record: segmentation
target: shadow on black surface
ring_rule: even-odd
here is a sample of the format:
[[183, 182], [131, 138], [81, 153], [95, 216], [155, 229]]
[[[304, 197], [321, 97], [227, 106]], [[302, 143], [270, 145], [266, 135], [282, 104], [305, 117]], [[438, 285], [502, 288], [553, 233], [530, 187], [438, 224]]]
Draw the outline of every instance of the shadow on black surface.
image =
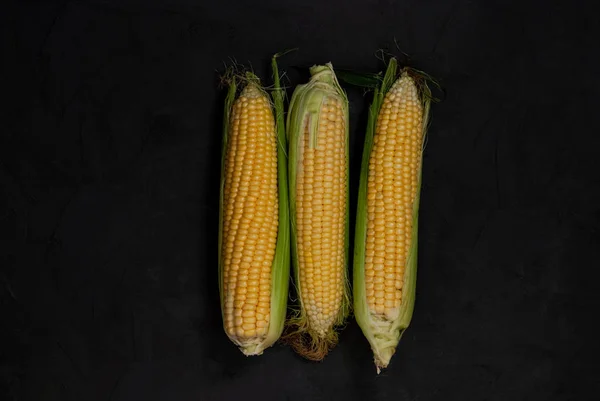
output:
[[[219, 91], [216, 102], [211, 105], [210, 118], [210, 131], [207, 136], [210, 149], [208, 162], [209, 170], [207, 181], [202, 187], [206, 191], [203, 195], [208, 206], [202, 210], [204, 224], [200, 229], [201, 235], [199, 240], [205, 242], [205, 247], [208, 251], [203, 262], [208, 266], [204, 268], [200, 267], [199, 284], [199, 289], [205, 293], [205, 297], [200, 298], [201, 302], [208, 303], [200, 306], [206, 310], [206, 318], [198, 327], [200, 340], [207, 355], [219, 364], [230, 357], [232, 347], [223, 331], [222, 324], [218, 278], [218, 241], [219, 219], [219, 200], [220, 186], [222, 125], [223, 117], [222, 113], [225, 96], [224, 91]], [[215, 76], [214, 85], [218, 85], [218, 77]]]
[[[349, 185], [350, 189], [349, 212], [349, 252], [348, 269], [351, 293], [352, 293], [354, 253], [355, 222], [357, 203], [357, 195], [359, 186], [366, 129], [369, 113], [368, 109], [373, 97], [372, 92], [365, 93], [362, 89], [343, 84], [350, 101], [350, 131], [349, 136], [350, 158], [349, 169], [350, 179]], [[350, 370], [353, 386], [360, 399], [368, 400], [373, 394], [369, 379], [365, 384], [365, 378], [370, 377], [369, 373], [373, 374], [364, 368], [369, 365], [370, 351], [368, 343], [356, 321], [352, 309], [352, 313], [349, 318], [342, 334], [350, 344], [364, 342], [364, 346], [360, 348], [364, 352], [352, 351], [350, 356], [353, 360]]]

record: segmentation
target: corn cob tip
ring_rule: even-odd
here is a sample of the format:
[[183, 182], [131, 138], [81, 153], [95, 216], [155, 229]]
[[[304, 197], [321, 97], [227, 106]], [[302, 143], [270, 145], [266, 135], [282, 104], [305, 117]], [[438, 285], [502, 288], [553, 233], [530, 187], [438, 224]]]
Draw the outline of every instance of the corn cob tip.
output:
[[311, 80], [314, 82], [323, 82], [332, 85], [336, 82], [337, 78], [336, 78], [332, 63], [327, 63], [323, 65], [315, 65], [310, 68]]
[[374, 360], [378, 375], [383, 369], [387, 368], [392, 358], [396, 351], [396, 346], [389, 346], [380, 350], [374, 350]]
[[244, 355], [248, 357], [251, 356], [257, 356], [262, 355], [265, 349], [265, 345], [263, 340], [261, 343], [247, 344], [239, 345], [238, 343], [238, 346], [240, 350]]
[[358, 319], [361, 328], [370, 327], [365, 333], [370, 344], [373, 353], [374, 361], [378, 375], [383, 369], [387, 368], [392, 358], [396, 352], [398, 345], [408, 325], [397, 322], [390, 322], [383, 318], [375, 316], [369, 316], [366, 321], [361, 318]]

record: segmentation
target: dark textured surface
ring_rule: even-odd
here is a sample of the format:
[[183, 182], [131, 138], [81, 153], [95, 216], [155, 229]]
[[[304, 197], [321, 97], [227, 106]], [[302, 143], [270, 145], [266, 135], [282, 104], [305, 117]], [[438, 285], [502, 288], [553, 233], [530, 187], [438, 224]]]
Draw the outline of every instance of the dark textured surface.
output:
[[[3, 56], [2, 95], [8, 100], [3, 109], [0, 149], [1, 317], [1, 400], [233, 400], [239, 397], [264, 400], [596, 400], [600, 391], [597, 336], [591, 327], [600, 305], [595, 272], [600, 264], [600, 215], [597, 98], [597, 37], [592, 2], [540, 1], [317, 1], [293, 2], [103, 1], [5, 2], [1, 16]], [[232, 57], [267, 77], [270, 54], [293, 46], [301, 49], [281, 62], [294, 84], [302, 77], [290, 66], [330, 61], [339, 67], [376, 71], [382, 64], [373, 56], [379, 47], [398, 53], [393, 37], [414, 65], [440, 78], [447, 98], [433, 107], [430, 135], [425, 154], [421, 215], [418, 296], [413, 322], [388, 370], [376, 377], [368, 344], [353, 320], [343, 332], [339, 346], [320, 364], [305, 362], [284, 346], [275, 346], [259, 358], [246, 358], [228, 341], [221, 328], [216, 279], [216, 244], [222, 91], [218, 91], [216, 72]], [[350, 89], [352, 128], [352, 189], [356, 188], [368, 96]]]

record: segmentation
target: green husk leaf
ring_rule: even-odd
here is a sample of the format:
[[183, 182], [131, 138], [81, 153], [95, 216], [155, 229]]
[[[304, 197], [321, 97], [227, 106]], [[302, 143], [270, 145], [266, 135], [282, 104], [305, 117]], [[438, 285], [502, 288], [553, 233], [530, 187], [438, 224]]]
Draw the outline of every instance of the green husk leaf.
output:
[[281, 86], [277, 58], [281, 55], [277, 54], [272, 57], [272, 65], [274, 85], [274, 89], [271, 94], [274, 102], [275, 117], [278, 142], [277, 158], [278, 162], [278, 187], [279, 209], [279, 221], [277, 242], [275, 256], [273, 264], [272, 275], [271, 315], [269, 328], [264, 348], [271, 346], [279, 339], [283, 331], [286, 315], [289, 284], [290, 266], [290, 235], [289, 212], [289, 199], [287, 165], [287, 155], [286, 151], [287, 145], [285, 128], [284, 107], [284, 90]]
[[382, 81], [382, 77], [381, 74], [364, 73], [348, 70], [336, 69], [336, 74], [339, 80], [348, 84], [359, 87], [363, 88], [374, 89], [380, 86]]
[[[354, 301], [354, 313], [357, 321], [372, 348], [378, 373], [383, 368], [387, 367], [403, 334], [408, 327], [412, 318], [415, 301], [416, 280], [418, 252], [418, 218], [420, 195], [422, 163], [420, 163], [416, 198], [414, 202], [412, 220], [412, 241], [405, 271], [405, 278], [401, 308], [398, 318], [391, 322], [371, 315], [368, 308], [365, 285], [365, 254], [367, 227], [367, 190], [369, 161], [372, 149], [377, 120], [385, 96], [399, 76], [396, 59], [392, 58], [389, 62], [386, 73], [380, 87], [375, 90], [373, 101], [370, 108], [364, 146], [358, 197], [355, 236], [353, 289]], [[412, 75], [410, 70], [404, 69], [401, 71], [411, 74], [419, 90], [423, 104], [423, 145], [428, 125], [431, 95], [425, 79], [418, 75]]]
[[[283, 97], [283, 91], [280, 86], [280, 80], [276, 60], [277, 54], [272, 61], [272, 65], [274, 77], [273, 105], [277, 134], [278, 185], [279, 215], [278, 233], [274, 258], [272, 268], [270, 314], [270, 322], [266, 337], [249, 340], [241, 340], [233, 336], [228, 336], [246, 356], [261, 355], [265, 349], [271, 346], [280, 338], [284, 327], [287, 304], [290, 262], [289, 244], [290, 240], [287, 175], [287, 165]], [[243, 82], [247, 85], [256, 85], [264, 91], [257, 76], [247, 71], [244, 75], [230, 73], [228, 94], [225, 101], [221, 169], [221, 178], [219, 220], [219, 286], [222, 315], [224, 310], [222, 244], [223, 214], [223, 204], [225, 177], [225, 155], [227, 150], [230, 115], [238, 90], [238, 81]]]
[[[298, 169], [301, 165], [299, 152], [301, 140], [304, 134], [305, 124], [309, 124], [309, 138], [310, 146], [319, 147], [318, 129], [320, 108], [325, 97], [337, 97], [341, 99], [344, 109], [345, 120], [349, 122], [348, 100], [346, 94], [339, 84], [331, 62], [324, 65], [310, 67], [311, 79], [307, 84], [297, 86], [291, 98], [287, 120], [288, 155], [290, 200], [290, 216], [292, 240], [292, 262], [294, 273], [294, 280], [299, 301], [299, 305], [292, 318], [288, 320], [288, 332], [284, 337], [300, 355], [310, 360], [319, 361], [337, 344], [338, 335], [336, 331], [336, 327], [332, 327], [324, 336], [320, 336], [309, 324], [306, 310], [301, 295], [301, 290], [297, 243], [296, 210], [296, 178]], [[342, 305], [333, 326], [343, 325], [351, 309], [349, 282], [347, 269], [344, 270], [344, 285]], [[347, 263], [349, 247], [349, 221], [346, 215], [346, 231], [344, 249], [344, 253]], [[346, 152], [346, 157], [349, 158], [349, 124], [346, 124], [345, 142]], [[349, 206], [349, 192], [347, 192], [347, 211]]]
[[[225, 173], [225, 160], [228, 141], [229, 124], [231, 112], [236, 95], [237, 89], [237, 80], [234, 75], [227, 79], [229, 83], [228, 91], [224, 102], [223, 121], [222, 143], [221, 148], [221, 165], [220, 188], [219, 215], [218, 248], [218, 270], [219, 290], [221, 306], [222, 318], [224, 322], [224, 302], [222, 254], [223, 226], [223, 207], [224, 195]], [[231, 74], [232, 70], [230, 70], [225, 74], [227, 75]]]

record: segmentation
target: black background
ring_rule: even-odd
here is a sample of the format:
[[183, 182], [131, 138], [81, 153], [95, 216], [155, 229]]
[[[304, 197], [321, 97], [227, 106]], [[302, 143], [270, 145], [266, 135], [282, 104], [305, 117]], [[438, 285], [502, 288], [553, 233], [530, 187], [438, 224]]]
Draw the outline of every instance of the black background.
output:
[[[282, 1], [99, 1], [9, 2], [2, 6], [3, 57], [2, 94], [9, 101], [3, 108], [0, 154], [1, 302], [3, 399], [12, 400], [349, 400], [595, 400], [599, 395], [598, 343], [591, 324], [598, 317], [597, 269], [600, 265], [600, 206], [598, 165], [597, 70], [597, 29], [591, 1], [368, 0], [286, 2]], [[332, 61], [336, 67], [378, 72], [383, 67], [375, 52], [383, 48], [438, 78], [446, 91], [444, 101], [433, 106], [430, 134], [425, 154], [421, 203], [419, 271], [415, 316], [388, 370], [377, 377], [368, 343], [353, 320], [344, 330], [337, 348], [321, 364], [304, 361], [285, 346], [277, 345], [260, 357], [246, 358], [228, 341], [221, 326], [216, 277], [216, 247], [221, 114], [224, 91], [218, 88], [218, 74], [231, 59], [252, 67], [269, 83], [268, 61], [272, 53], [296, 46], [300, 49], [280, 61], [292, 86], [306, 78], [293, 67]], [[352, 188], [355, 192], [369, 95], [348, 87], [351, 104]]]

